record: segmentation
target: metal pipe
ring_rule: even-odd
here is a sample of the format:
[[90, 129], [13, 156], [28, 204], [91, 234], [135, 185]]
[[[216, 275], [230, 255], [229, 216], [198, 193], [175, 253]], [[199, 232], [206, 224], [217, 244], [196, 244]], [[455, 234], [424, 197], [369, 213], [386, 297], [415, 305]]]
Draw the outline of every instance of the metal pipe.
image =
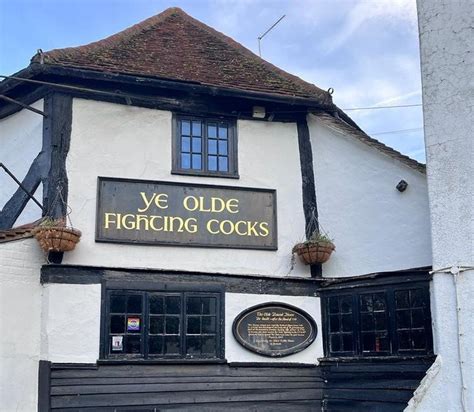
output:
[[47, 114], [40, 110], [34, 108], [24, 103], [4, 95], [0, 95], [0, 99], [16, 104], [24, 108], [33, 112], [41, 115], [45, 117], [48, 117]]

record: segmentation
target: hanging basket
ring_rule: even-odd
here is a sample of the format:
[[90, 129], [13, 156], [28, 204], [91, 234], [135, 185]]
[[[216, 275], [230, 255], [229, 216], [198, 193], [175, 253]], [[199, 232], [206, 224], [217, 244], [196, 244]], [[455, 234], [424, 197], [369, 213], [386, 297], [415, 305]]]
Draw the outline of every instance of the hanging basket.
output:
[[335, 245], [333, 243], [325, 241], [321, 241], [317, 242], [306, 242], [295, 245], [293, 249], [293, 253], [296, 253], [305, 264], [308, 265], [319, 263], [324, 263], [329, 260], [332, 253], [335, 249]]
[[80, 239], [81, 235], [80, 231], [69, 227], [53, 226], [39, 226], [34, 229], [33, 234], [38, 241], [42, 249], [46, 252], [64, 252], [73, 250]]

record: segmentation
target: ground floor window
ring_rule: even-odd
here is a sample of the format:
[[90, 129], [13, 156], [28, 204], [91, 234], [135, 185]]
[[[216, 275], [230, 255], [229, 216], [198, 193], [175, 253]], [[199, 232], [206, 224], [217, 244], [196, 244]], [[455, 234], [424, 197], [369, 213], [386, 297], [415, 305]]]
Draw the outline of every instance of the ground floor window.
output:
[[105, 354], [107, 358], [124, 359], [136, 358], [147, 359], [191, 359], [195, 358], [204, 359], [222, 358], [221, 338], [222, 334], [221, 309], [221, 293], [154, 291], [109, 290], [106, 294], [105, 315], [106, 343], [107, 347]]
[[326, 355], [331, 357], [426, 355], [432, 353], [432, 338], [429, 293], [428, 281], [424, 283], [393, 285], [338, 288], [324, 292], [322, 301], [324, 317], [325, 347]]

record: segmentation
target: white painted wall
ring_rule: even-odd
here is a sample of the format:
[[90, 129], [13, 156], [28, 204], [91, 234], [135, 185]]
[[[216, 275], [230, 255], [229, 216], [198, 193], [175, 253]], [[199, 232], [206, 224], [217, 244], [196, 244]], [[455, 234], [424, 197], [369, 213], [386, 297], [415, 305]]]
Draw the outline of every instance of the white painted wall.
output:
[[[474, 345], [474, 238], [474, 82], [474, 58], [473, 54], [474, 34], [474, 5], [473, 1], [447, 0], [417, 0], [420, 39], [425, 135], [433, 247], [433, 269], [442, 271], [433, 276], [431, 297], [435, 351], [440, 359], [438, 372], [425, 386], [422, 397], [412, 400], [409, 411], [474, 411], [474, 357], [471, 352]], [[452, 266], [464, 266], [472, 268], [453, 276], [449, 271]]]
[[[431, 265], [431, 250], [429, 212], [426, 176], [358, 140], [322, 123], [311, 114], [308, 118], [312, 146], [319, 219], [322, 229], [328, 232], [335, 242], [336, 250], [329, 261], [323, 265], [323, 275], [328, 277], [351, 276], [383, 271], [398, 270]], [[405, 192], [400, 193], [395, 187], [402, 178], [409, 183]]]
[[[74, 99], [71, 145], [67, 160], [67, 170], [69, 181], [69, 204], [72, 209], [72, 221], [83, 233], [81, 242], [76, 249], [65, 256], [64, 263], [73, 264], [121, 267], [143, 267], [245, 274], [284, 275], [288, 273], [290, 266], [291, 251], [293, 244], [304, 236], [304, 218], [302, 204], [300, 164], [296, 128], [295, 124], [242, 121], [238, 122], [239, 168], [240, 179], [205, 178], [171, 175], [171, 116], [170, 112], [78, 99]], [[278, 215], [278, 251], [190, 248], [163, 246], [140, 246], [94, 243], [96, 203], [97, 176], [104, 176], [250, 187], [277, 189]], [[309, 275], [309, 269], [298, 263], [292, 275]]]
[[[289, 362], [313, 364], [318, 364], [317, 358], [323, 357], [322, 334], [320, 299], [315, 297], [267, 295], [253, 295], [233, 293], [226, 293], [225, 296], [225, 356], [228, 362], [275, 362], [279, 363], [284, 362]], [[288, 356], [280, 358], [271, 358], [259, 355], [247, 350], [237, 342], [232, 333], [232, 325], [235, 318], [243, 311], [260, 303], [277, 302], [290, 304], [303, 310], [313, 317], [317, 325], [318, 331], [316, 339], [309, 347], [298, 353]]]
[[99, 356], [100, 332], [101, 300], [101, 285], [96, 284], [90, 285], [48, 284], [44, 286], [42, 304], [41, 351], [41, 359], [48, 360], [52, 362], [75, 363], [95, 363]]
[[40, 357], [41, 292], [40, 275], [40, 266], [45, 260], [35, 239], [24, 239], [0, 244], [0, 328], [1, 332], [0, 337], [0, 410], [5, 411], [19, 411], [30, 412], [36, 410], [37, 402], [38, 364]]
[[[42, 138], [43, 116], [24, 109], [12, 115], [0, 120], [0, 162], [6, 165], [13, 174], [22, 182], [32, 162], [40, 152], [42, 147]], [[3, 169], [0, 169], [0, 211], [18, 188], [17, 184], [5, 173]], [[30, 200], [15, 224], [17, 226], [35, 221], [41, 217], [41, 211], [38, 206]], [[35, 193], [35, 197], [42, 203], [42, 186], [41, 183]], [[31, 106], [43, 111], [43, 100], [39, 100]]]

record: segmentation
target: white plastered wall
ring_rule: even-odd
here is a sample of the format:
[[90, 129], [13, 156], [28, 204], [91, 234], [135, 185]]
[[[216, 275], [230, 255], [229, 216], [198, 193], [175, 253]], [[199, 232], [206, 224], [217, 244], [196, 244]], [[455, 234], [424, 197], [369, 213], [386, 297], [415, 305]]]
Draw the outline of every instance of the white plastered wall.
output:
[[[317, 359], [323, 356], [321, 321], [320, 303], [320, 299], [315, 297], [295, 296], [263, 295], [255, 295], [232, 293], [226, 293], [225, 298], [225, 312], [226, 316], [225, 323], [225, 357], [228, 362], [279, 362], [277, 363], [287, 362], [313, 364], [318, 364]], [[237, 342], [232, 333], [232, 325], [235, 318], [243, 311], [253, 306], [260, 304], [270, 302], [276, 302], [289, 304], [303, 310], [313, 317], [317, 325], [318, 330], [316, 339], [313, 343], [301, 352], [288, 356], [280, 358], [272, 358], [259, 355], [247, 350]]]
[[44, 261], [44, 257], [34, 239], [24, 239], [0, 244], [0, 328], [1, 332], [0, 337], [0, 410], [30, 412], [36, 410], [37, 402], [38, 367], [40, 356], [41, 293], [42, 289], [40, 282], [40, 267]]
[[[84, 233], [77, 249], [65, 256], [64, 263], [118, 267], [137, 267], [245, 274], [286, 275], [290, 268], [291, 251], [293, 244], [304, 236], [304, 218], [302, 204], [301, 175], [296, 125], [276, 122], [238, 121], [239, 179], [205, 178], [171, 175], [171, 116], [170, 112], [78, 99], [74, 99], [71, 144], [67, 160], [67, 170], [69, 181], [69, 205], [72, 209], [73, 224]], [[129, 178], [277, 189], [278, 231], [278, 251], [192, 248], [164, 246], [142, 246], [94, 243], [96, 205], [97, 176], [107, 176]], [[309, 276], [309, 270], [298, 262], [291, 275]]]
[[46, 284], [43, 291], [42, 306], [41, 353], [42, 359], [60, 363], [95, 363], [99, 357], [101, 302], [101, 284], [83, 285], [59, 284]]
[[[408, 410], [420, 412], [445, 411], [474, 411], [474, 357], [472, 351], [474, 344], [474, 135], [474, 57], [473, 53], [474, 35], [474, 5], [472, 1], [445, 0], [417, 0], [418, 10], [423, 97], [424, 128], [426, 149], [433, 247], [433, 268], [436, 272], [433, 276], [431, 295], [431, 306], [435, 352], [438, 356], [437, 363], [433, 366], [411, 402]], [[458, 273], [454, 267], [461, 266], [469, 269]]]
[[[27, 173], [31, 164], [41, 150], [42, 146], [42, 138], [43, 116], [23, 108], [22, 110], [3, 119], [0, 119], [0, 160], [21, 182]], [[18, 188], [18, 185], [7, 175], [3, 169], [0, 169], [0, 210], [4, 207], [5, 203], [9, 200]], [[39, 207], [30, 200], [21, 214], [16, 221], [15, 226], [35, 221], [41, 217], [41, 211]], [[42, 184], [40, 184], [35, 193], [35, 197], [42, 203]], [[39, 100], [30, 106], [43, 111], [43, 100]]]
[[[322, 123], [311, 114], [308, 119], [312, 145], [318, 213], [321, 226], [335, 240], [336, 250], [329, 261], [323, 265], [323, 275], [328, 277], [351, 276], [376, 272], [406, 269], [431, 265], [430, 227], [426, 176], [358, 140]], [[402, 194], [395, 188], [398, 182], [402, 179], [408, 182], [408, 188]]]

